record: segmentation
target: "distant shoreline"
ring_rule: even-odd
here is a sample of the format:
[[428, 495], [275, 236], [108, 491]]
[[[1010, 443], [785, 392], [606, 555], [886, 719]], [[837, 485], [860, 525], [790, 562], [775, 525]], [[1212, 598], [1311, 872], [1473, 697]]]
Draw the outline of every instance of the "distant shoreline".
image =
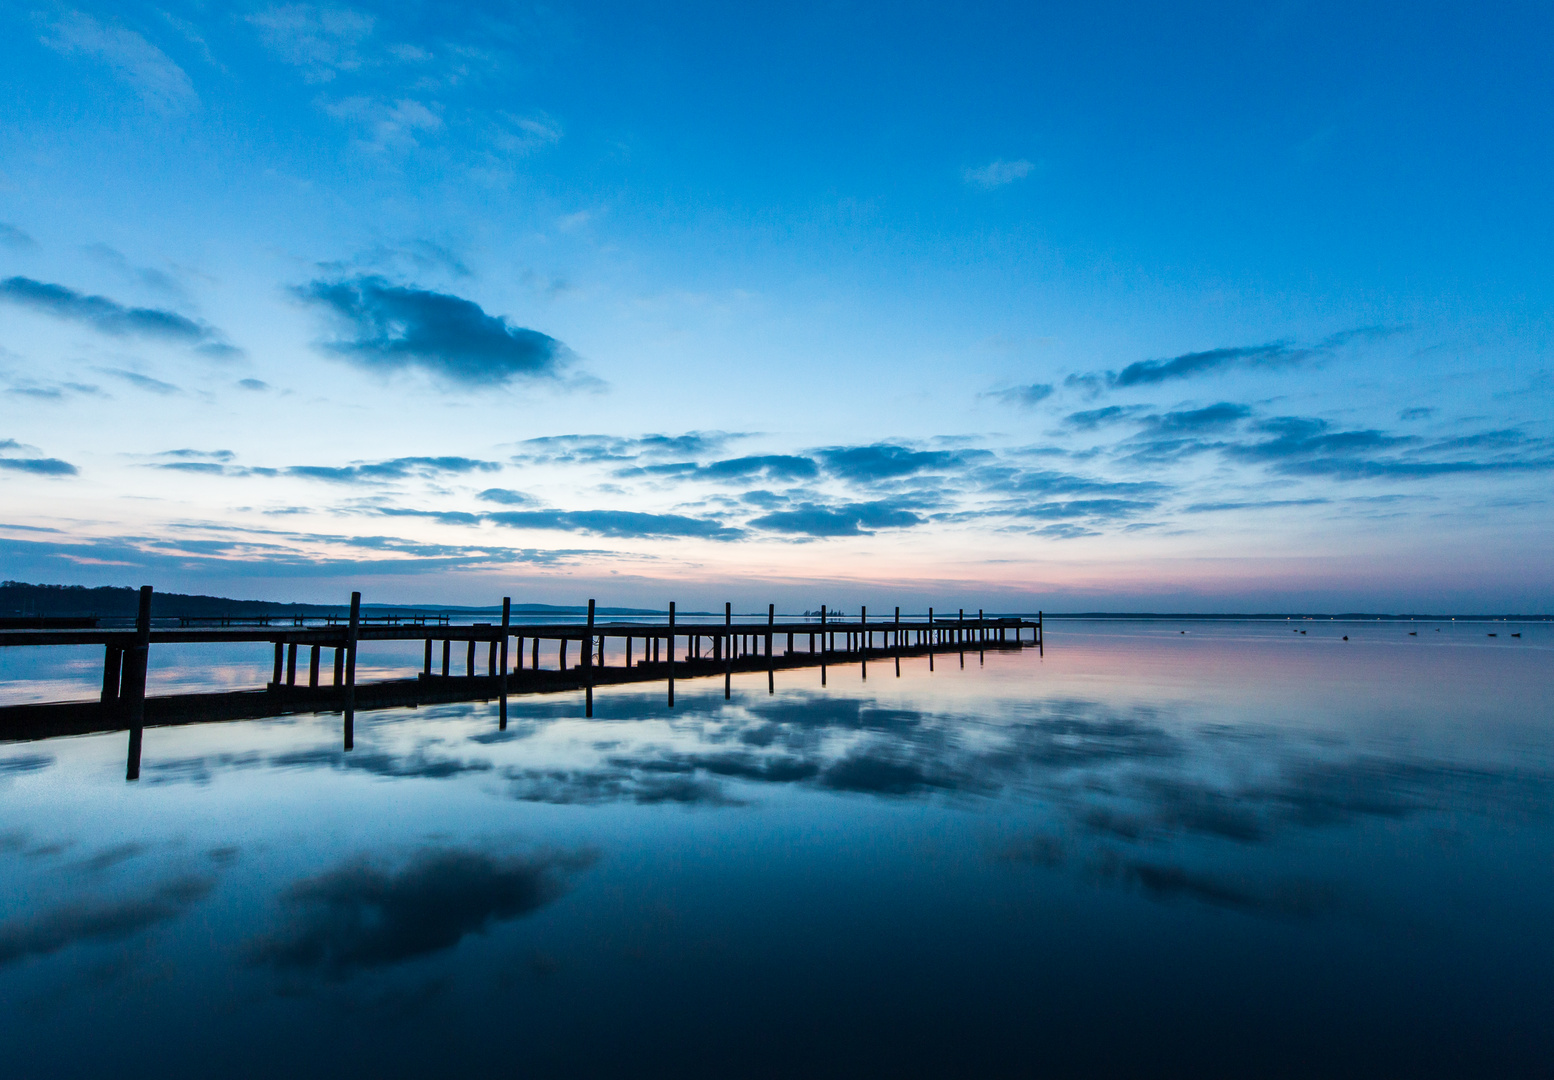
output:
[[[1186, 613], [1144, 612], [1044, 612], [1044, 618], [1063, 620], [1152, 621], [1218, 621], [1451, 622], [1554, 622], [1554, 614], [1392, 614], [1368, 612]], [[35, 616], [58, 617], [65, 616], [134, 617], [138, 591], [129, 587], [93, 587], [35, 584], [7, 581], [0, 584], [0, 617]], [[305, 604], [159, 592], [154, 597], [154, 618], [233, 616], [339, 615], [348, 611], [347, 605]], [[479, 606], [363, 603], [362, 612], [375, 615], [439, 613], [460, 616], [500, 614], [500, 605]], [[512, 604], [514, 615], [585, 616], [586, 605]], [[667, 609], [597, 607], [596, 617], [667, 616]], [[989, 615], [1035, 617], [1039, 611], [989, 611]], [[714, 617], [722, 612], [681, 610], [681, 617]], [[765, 611], [734, 613], [742, 618], [767, 615]], [[801, 617], [800, 613], [778, 613], [788, 618]], [[920, 620], [927, 612], [913, 612], [912, 617]]]

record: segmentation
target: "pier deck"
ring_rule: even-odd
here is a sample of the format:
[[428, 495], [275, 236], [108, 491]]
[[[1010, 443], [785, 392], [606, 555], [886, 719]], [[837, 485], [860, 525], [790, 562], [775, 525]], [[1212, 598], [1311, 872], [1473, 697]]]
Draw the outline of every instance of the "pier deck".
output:
[[[509, 695], [583, 690], [585, 716], [591, 716], [595, 685], [665, 680], [670, 708], [674, 707], [674, 680], [724, 674], [726, 696], [733, 672], [768, 671], [768, 690], [775, 690], [775, 671], [798, 667], [820, 667], [857, 661], [867, 670], [867, 662], [935, 653], [1044, 646], [1042, 617], [934, 615], [869, 619], [865, 608], [856, 619], [836, 620], [823, 608], [818, 617], [778, 622], [772, 604], [764, 621], [736, 622], [729, 604], [721, 621], [678, 622], [673, 603], [664, 622], [598, 622], [590, 599], [585, 623], [513, 624], [505, 598], [500, 622], [455, 625], [443, 618], [365, 622], [360, 616], [360, 593], [353, 593], [349, 619], [308, 626], [302, 619], [255, 625], [241, 620], [176, 620], [178, 625], [152, 625], [150, 586], [145, 586], [134, 628], [40, 626], [0, 630], [0, 647], [97, 646], [104, 649], [102, 690], [97, 700], [0, 706], [0, 740], [119, 730], [130, 731], [128, 779], [137, 779], [143, 727], [214, 720], [252, 719], [289, 713], [339, 710], [343, 713], [345, 750], [352, 749], [352, 723], [356, 707], [379, 708], [496, 698], [505, 728]], [[153, 645], [269, 642], [274, 648], [273, 676], [265, 689], [146, 697], [148, 654]], [[361, 641], [424, 641], [423, 668], [417, 677], [356, 684], [356, 653]], [[540, 667], [541, 642], [555, 642], [556, 668]], [[455, 643], [462, 645], [463, 674], [455, 672]], [[332, 652], [330, 669], [320, 670], [324, 649]], [[299, 679], [298, 660], [305, 649], [307, 667]], [[568, 647], [576, 644], [576, 662], [568, 664]]]

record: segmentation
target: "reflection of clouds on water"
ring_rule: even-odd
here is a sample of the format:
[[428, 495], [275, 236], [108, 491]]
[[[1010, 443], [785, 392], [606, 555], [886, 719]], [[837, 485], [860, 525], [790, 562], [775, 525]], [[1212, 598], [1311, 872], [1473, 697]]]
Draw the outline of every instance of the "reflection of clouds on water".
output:
[[216, 882], [209, 876], [181, 875], [163, 881], [141, 895], [126, 898], [116, 897], [70, 902], [0, 924], [0, 965], [10, 964], [30, 956], [47, 955], [80, 943], [106, 943], [124, 940], [159, 924], [175, 919], [208, 895]]
[[0, 785], [15, 776], [45, 770], [56, 761], [52, 755], [25, 753], [0, 757]]
[[1263, 877], [1210, 873], [1177, 866], [1121, 857], [1116, 852], [1106, 852], [1098, 859], [1092, 869], [1098, 879], [1136, 889], [1148, 898], [1163, 901], [1186, 899], [1249, 913], [1293, 918], [1310, 917], [1328, 912], [1337, 905], [1335, 888], [1322, 883], [1297, 880], [1270, 881]]
[[285, 973], [320, 973], [332, 979], [449, 950], [468, 936], [485, 932], [493, 925], [528, 915], [564, 894], [571, 878], [594, 862], [592, 854], [547, 852], [526, 856], [501, 855], [475, 849], [440, 848], [421, 851], [396, 868], [363, 857], [294, 883], [280, 895], [281, 921], [275, 929], [248, 944], [249, 961]]

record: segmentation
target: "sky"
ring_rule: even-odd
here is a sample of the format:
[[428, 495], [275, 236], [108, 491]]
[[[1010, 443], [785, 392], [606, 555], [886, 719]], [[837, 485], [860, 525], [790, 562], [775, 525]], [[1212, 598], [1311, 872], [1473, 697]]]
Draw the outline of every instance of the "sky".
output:
[[0, 577], [286, 600], [470, 604], [497, 601], [697, 606], [1043, 610], [1545, 612], [1554, 610], [1553, 246], [1554, 10], [1543, 4], [788, 4], [766, 11], [725, 4], [214, 4], [5, 5], [0, 23]]

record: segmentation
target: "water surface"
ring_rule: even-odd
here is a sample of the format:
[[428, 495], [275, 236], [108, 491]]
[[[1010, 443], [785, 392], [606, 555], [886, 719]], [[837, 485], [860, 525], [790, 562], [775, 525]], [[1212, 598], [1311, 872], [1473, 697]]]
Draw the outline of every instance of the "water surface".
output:
[[1045, 658], [1030, 650], [881, 662], [779, 672], [773, 695], [763, 674], [679, 683], [672, 712], [660, 686], [601, 687], [589, 721], [577, 695], [513, 698], [506, 732], [486, 703], [357, 713], [354, 751], [343, 752], [337, 714], [148, 730], [139, 783], [124, 783], [124, 734], [0, 745], [0, 1027], [10, 1075], [426, 1075], [467, 1068], [525, 1075], [1546, 1076], [1554, 998], [1554, 643], [1546, 626], [1304, 624], [1051, 624]]

